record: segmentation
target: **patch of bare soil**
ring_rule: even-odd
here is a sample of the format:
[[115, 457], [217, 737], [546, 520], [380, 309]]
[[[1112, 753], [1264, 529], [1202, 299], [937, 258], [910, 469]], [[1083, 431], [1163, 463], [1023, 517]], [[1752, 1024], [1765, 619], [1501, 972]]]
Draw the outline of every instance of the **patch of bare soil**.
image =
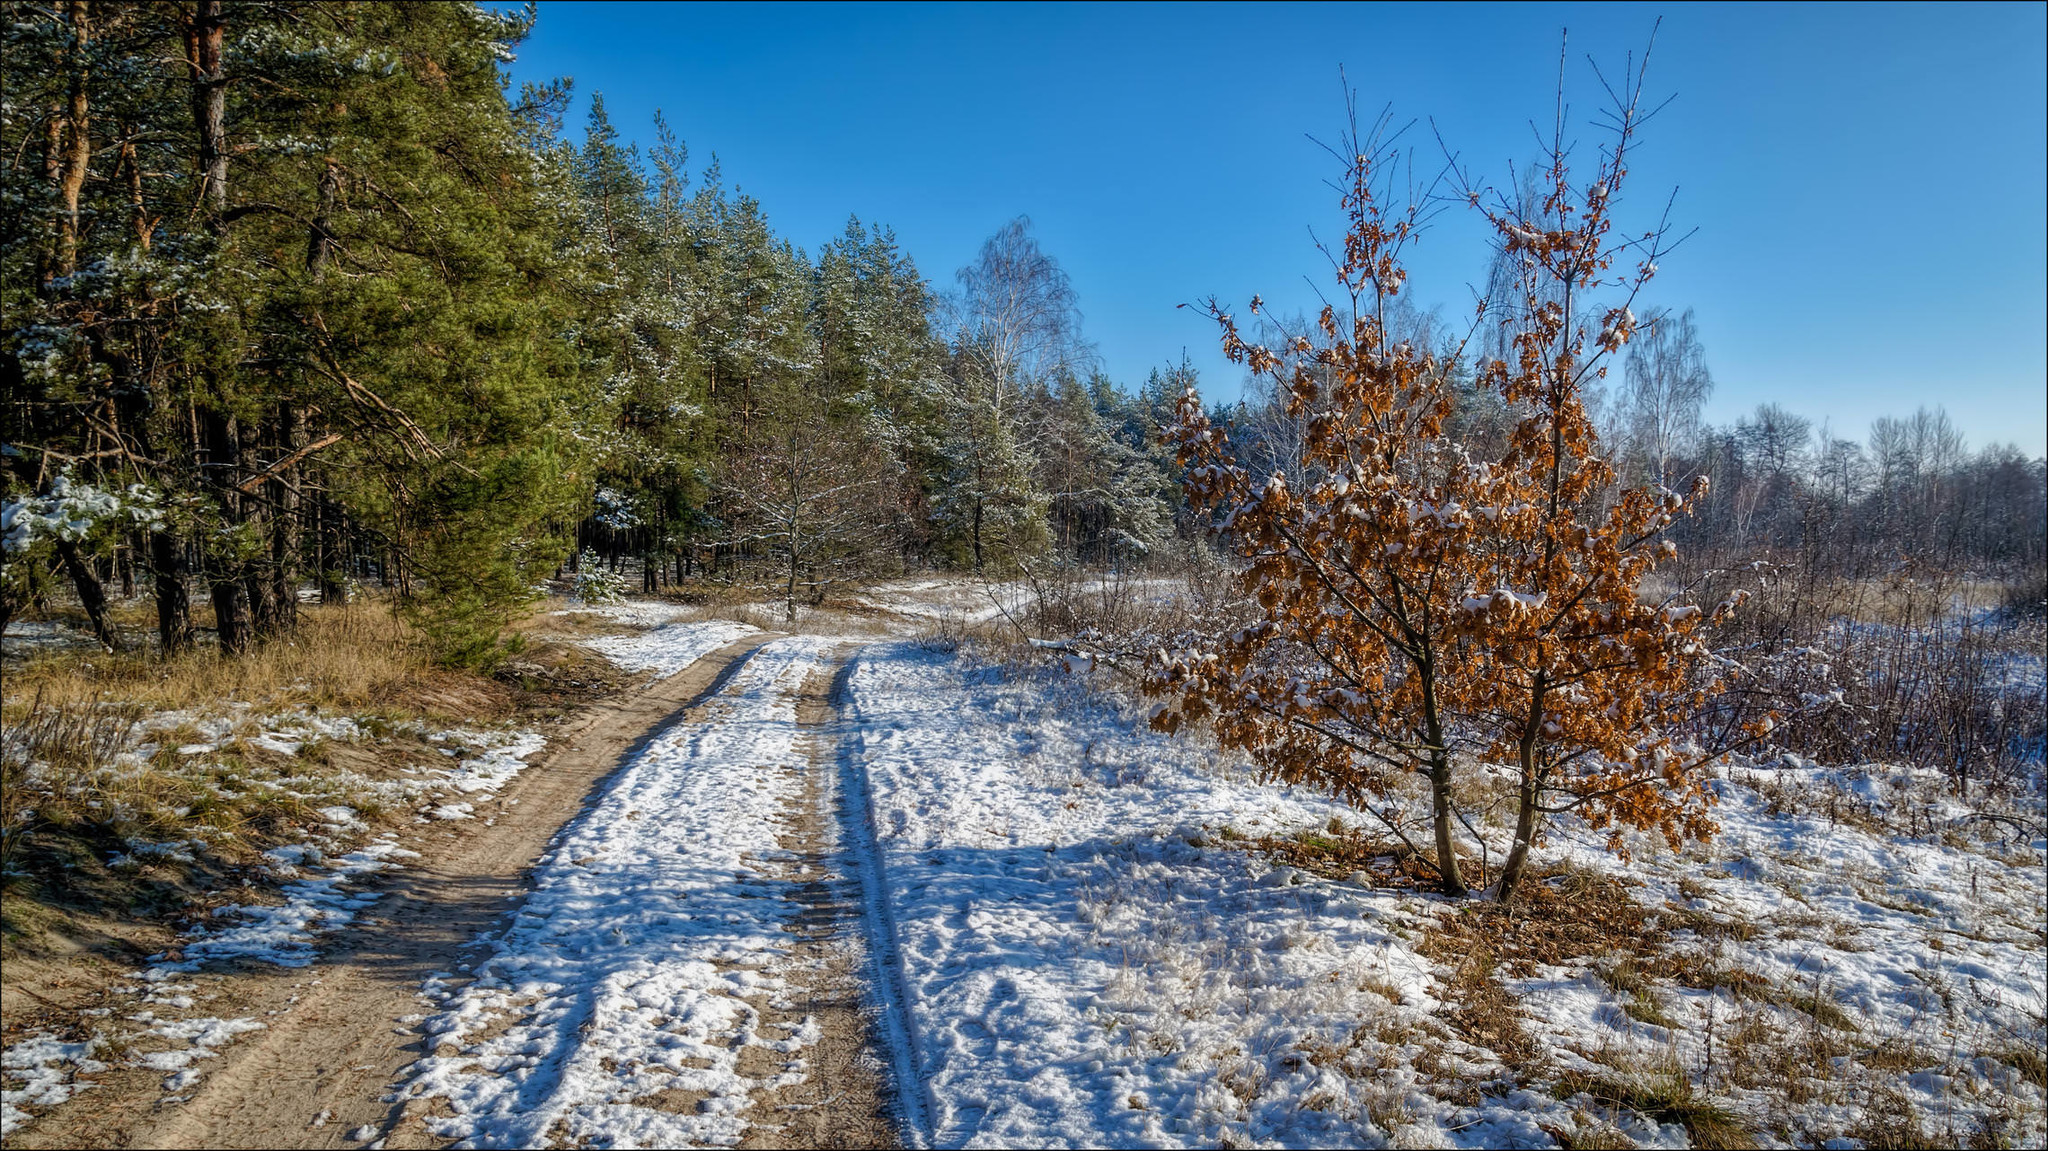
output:
[[526, 893], [526, 871], [602, 780], [695, 704], [714, 695], [747, 653], [773, 636], [759, 635], [725, 648], [664, 681], [591, 705], [563, 725], [544, 757], [466, 822], [429, 824], [407, 847], [423, 855], [384, 877], [384, 898], [327, 941], [321, 961], [305, 969], [204, 972], [193, 979], [197, 1011], [212, 1016], [255, 1018], [267, 1025], [193, 1065], [205, 1077], [184, 1095], [166, 1095], [161, 1072], [121, 1067], [101, 1074], [92, 1093], [11, 1134], [8, 1147], [359, 1147], [347, 1134], [357, 1131], [392, 1147], [436, 1145], [415, 1123], [400, 1127], [401, 1108], [388, 1099], [394, 1078], [424, 1052], [415, 1031], [421, 984], [434, 974], [461, 971], [471, 947], [503, 921]]

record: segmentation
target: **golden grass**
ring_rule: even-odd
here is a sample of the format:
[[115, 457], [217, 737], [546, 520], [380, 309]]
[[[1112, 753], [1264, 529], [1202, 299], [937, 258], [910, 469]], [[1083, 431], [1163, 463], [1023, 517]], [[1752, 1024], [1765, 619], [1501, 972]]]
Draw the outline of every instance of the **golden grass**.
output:
[[224, 657], [215, 647], [198, 647], [166, 660], [141, 652], [70, 651], [32, 656], [7, 669], [4, 700], [9, 715], [39, 695], [47, 706], [62, 707], [118, 701], [151, 710], [184, 710], [238, 699], [261, 707], [309, 705], [340, 709], [379, 707], [414, 698], [449, 678], [432, 666], [429, 652], [386, 601], [366, 598], [350, 605], [301, 605], [299, 628], [239, 657]]
[[1586, 1095], [1605, 1105], [1642, 1114], [1660, 1123], [1681, 1123], [1686, 1129], [1693, 1147], [1704, 1149], [1756, 1147], [1756, 1141], [1736, 1114], [1726, 1106], [1697, 1092], [1689, 1076], [1673, 1057], [1648, 1066], [1623, 1070], [1611, 1076], [1570, 1069], [1560, 1074], [1552, 1092], [1563, 1100]]

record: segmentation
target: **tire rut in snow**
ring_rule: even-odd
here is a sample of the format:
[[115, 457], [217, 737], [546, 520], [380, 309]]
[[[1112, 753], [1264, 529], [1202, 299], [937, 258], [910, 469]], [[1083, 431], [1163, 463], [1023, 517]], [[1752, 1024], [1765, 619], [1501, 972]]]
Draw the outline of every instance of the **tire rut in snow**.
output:
[[831, 768], [841, 840], [841, 860], [859, 892], [875, 1053], [887, 1055], [888, 1084], [899, 1137], [906, 1146], [928, 1147], [934, 1144], [928, 1092], [918, 1071], [922, 1063], [909, 1017], [896, 930], [882, 871], [882, 860], [862, 737], [865, 721], [850, 688], [857, 657], [844, 660], [835, 675], [832, 697], [841, 733]]
[[843, 653], [834, 653], [838, 669], [816, 671], [804, 685], [797, 709], [809, 755], [800, 768], [802, 789], [786, 811], [787, 827], [780, 840], [782, 878], [792, 886], [785, 896], [798, 909], [784, 929], [796, 939], [790, 954], [778, 967], [790, 985], [782, 1007], [770, 1010], [771, 1020], [788, 1028], [812, 1020], [816, 1043], [805, 1051], [806, 1072], [803, 1082], [756, 1091], [755, 1122], [739, 1146], [747, 1148], [819, 1147], [864, 1148], [900, 1146], [886, 1090], [887, 1066], [876, 1057], [875, 1019], [865, 1008], [862, 884], [838, 832], [844, 818], [836, 775], [841, 737], [834, 696], [848, 662]]

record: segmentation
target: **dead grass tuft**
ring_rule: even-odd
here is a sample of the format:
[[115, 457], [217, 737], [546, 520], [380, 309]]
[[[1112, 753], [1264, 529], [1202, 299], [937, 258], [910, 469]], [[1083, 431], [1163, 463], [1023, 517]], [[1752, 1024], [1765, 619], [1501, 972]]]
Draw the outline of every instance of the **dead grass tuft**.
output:
[[1940, 1145], [1921, 1130], [1914, 1106], [1897, 1087], [1887, 1086], [1876, 1091], [1866, 1100], [1859, 1121], [1845, 1133], [1872, 1151], [1903, 1151]]
[[1627, 959], [1641, 967], [1653, 963], [1670, 939], [1660, 919], [1654, 926], [1650, 910], [1633, 898], [1624, 884], [1597, 871], [1565, 867], [1554, 867], [1535, 873], [1510, 905], [1482, 901], [1460, 907], [1458, 915], [1441, 920], [1441, 929], [1462, 946], [1482, 948], [1495, 955], [1510, 973], [1519, 977], [1533, 974], [1537, 965], [1561, 966], [1599, 956]]
[[1499, 981], [1493, 954], [1486, 946], [1449, 932], [1427, 931], [1418, 948], [1421, 953], [1452, 968], [1452, 977], [1440, 992], [1447, 1005], [1442, 1016], [1465, 1041], [1495, 1053], [1509, 1067], [1526, 1068], [1538, 1062], [1543, 1050], [1526, 1029], [1518, 1001]]
[[2048, 1092], [2048, 1055], [2039, 1044], [2017, 1044], [1994, 1054], [1995, 1058], [2018, 1071], [2023, 1078], [2038, 1088]]
[[1576, 1125], [1573, 1129], [1547, 1124], [1538, 1125], [1556, 1141], [1560, 1151], [1634, 1151], [1638, 1145], [1616, 1126], [1585, 1112], [1579, 1112], [1574, 1117]]
[[1693, 1146], [1705, 1150], [1755, 1147], [1756, 1141], [1732, 1109], [1697, 1092], [1691, 1080], [1674, 1058], [1638, 1070], [1609, 1076], [1582, 1070], [1568, 1070], [1558, 1077], [1553, 1091], [1561, 1100], [1587, 1096], [1606, 1106], [1639, 1113], [1659, 1123], [1680, 1123], [1686, 1128]]
[[1321, 831], [1304, 830], [1285, 836], [1242, 837], [1234, 833], [1221, 837], [1236, 840], [1274, 861], [1326, 879], [1343, 881], [1364, 873], [1377, 886], [1403, 889], [1433, 886], [1437, 875], [1428, 863], [1399, 842], [1375, 839], [1334, 819], [1331, 826]]

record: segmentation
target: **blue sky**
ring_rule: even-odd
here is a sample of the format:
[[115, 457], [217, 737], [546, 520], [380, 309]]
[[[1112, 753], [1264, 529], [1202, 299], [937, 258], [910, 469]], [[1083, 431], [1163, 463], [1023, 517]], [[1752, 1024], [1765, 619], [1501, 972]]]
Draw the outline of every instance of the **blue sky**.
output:
[[[1175, 305], [1217, 295], [1235, 306], [1259, 291], [1280, 310], [1311, 309], [1328, 273], [1309, 236], [1340, 234], [1331, 158], [1307, 138], [1332, 139], [1342, 127], [1341, 65], [1367, 114], [1389, 104], [1421, 160], [1440, 159], [1430, 121], [1473, 172], [1497, 181], [1536, 152], [1531, 121], [1549, 122], [1562, 29], [1570, 33], [1566, 79], [1584, 155], [1597, 140], [1588, 119], [1602, 97], [1587, 56], [1613, 77], [1662, 15], [1648, 88], [1676, 99], [1645, 131], [1621, 219], [1649, 225], [1675, 187], [1674, 221], [1699, 233], [1663, 265], [1651, 302], [1695, 309], [1718, 387], [1708, 415], [1720, 423], [1771, 400], [1861, 439], [1871, 417], [1942, 403], [1975, 444], [2004, 439], [2037, 456], [2048, 440], [2048, 89], [2044, 5], [1050, 6], [663, 5], [541, 2], [539, 25], [513, 67], [518, 79], [575, 78], [577, 132], [591, 91], [601, 91], [621, 132], [645, 141], [657, 107], [688, 145], [695, 169], [717, 154], [726, 182], [760, 198], [777, 231], [813, 251], [853, 215], [889, 226], [940, 289], [1004, 220], [1023, 213], [1072, 278], [1105, 370], [1127, 385], [1186, 352], [1215, 399], [1238, 396], [1242, 374], [1221, 359], [1210, 322]], [[1487, 261], [1479, 221], [1456, 212], [1439, 219], [1410, 259], [1416, 300], [1463, 314]]]

